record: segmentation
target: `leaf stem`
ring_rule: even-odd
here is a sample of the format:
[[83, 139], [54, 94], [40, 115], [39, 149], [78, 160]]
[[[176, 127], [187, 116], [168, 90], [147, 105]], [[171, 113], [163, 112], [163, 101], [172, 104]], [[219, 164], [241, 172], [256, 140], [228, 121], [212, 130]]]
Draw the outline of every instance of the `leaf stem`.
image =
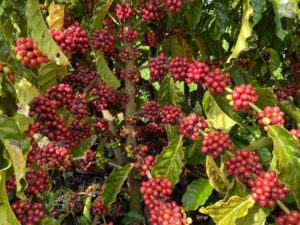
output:
[[276, 202], [279, 207], [288, 215], [290, 214], [290, 210], [288, 209], [286, 205], [284, 205], [284, 203], [282, 201], [278, 200]]
[[103, 215], [102, 215], [102, 218], [104, 222], [104, 224], [108, 224], [106, 222], [105, 216]]
[[259, 113], [260, 112], [262, 112], [262, 110], [254, 104], [250, 102], [249, 101], [249, 106], [253, 109]]
[[97, 214], [94, 218], [93, 223], [92, 221], [92, 225], [96, 225], [98, 223], [99, 217]]
[[229, 93], [233, 92], [232, 91], [232, 89], [227, 86], [223, 88], [225, 89], [224, 90], [228, 92]]
[[202, 129], [198, 129], [198, 132], [202, 134], [203, 136], [207, 136], [208, 134], [204, 131]]
[[120, 26], [120, 25], [111, 13], [108, 12], [108, 15], [119, 28]]
[[233, 157], [235, 155], [233, 153], [228, 150], [226, 150], [225, 153], [226, 154], [230, 157]]

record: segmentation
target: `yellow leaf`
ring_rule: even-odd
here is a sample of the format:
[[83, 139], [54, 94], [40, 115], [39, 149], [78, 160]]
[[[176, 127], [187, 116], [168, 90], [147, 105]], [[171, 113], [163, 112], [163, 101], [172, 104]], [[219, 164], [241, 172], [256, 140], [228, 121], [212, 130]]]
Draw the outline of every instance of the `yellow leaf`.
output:
[[46, 20], [47, 20], [48, 26], [49, 24], [50, 29], [54, 30], [58, 30], [62, 29], [62, 28], [64, 24], [64, 15], [65, 5], [61, 4], [55, 4], [54, 2], [49, 6], [48, 11], [49, 15]]
[[68, 71], [67, 66], [63, 65], [59, 65], [58, 67], [57, 65], [56, 72], [57, 77], [60, 77], [58, 78], [63, 79], [67, 74], [68, 76]]
[[188, 58], [190, 62], [194, 62], [195, 61], [194, 57], [193, 50], [186, 39], [182, 38], [181, 37], [182, 44], [183, 42], [184, 53], [184, 57]]

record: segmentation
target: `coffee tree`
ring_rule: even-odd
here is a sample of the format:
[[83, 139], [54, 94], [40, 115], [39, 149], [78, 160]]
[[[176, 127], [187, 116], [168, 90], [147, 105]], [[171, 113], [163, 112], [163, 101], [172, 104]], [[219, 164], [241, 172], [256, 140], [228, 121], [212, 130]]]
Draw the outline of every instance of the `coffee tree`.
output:
[[0, 7], [0, 71], [1, 75], [0, 112], [0, 225], [69, 225], [126, 224], [172, 225], [205, 224], [230, 225], [300, 225], [300, 206], [300, 111], [298, 107], [300, 92], [300, 72], [299, 3], [295, 0], [280, 1], [270, 0], [207, 0], [55, 0], [37, 1], [2, 0]]

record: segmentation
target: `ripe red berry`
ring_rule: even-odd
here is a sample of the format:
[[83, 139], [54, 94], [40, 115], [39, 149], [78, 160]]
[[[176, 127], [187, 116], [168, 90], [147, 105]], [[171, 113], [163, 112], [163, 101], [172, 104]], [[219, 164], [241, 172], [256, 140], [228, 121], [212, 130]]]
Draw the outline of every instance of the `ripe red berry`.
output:
[[274, 125], [279, 126], [283, 125], [285, 121], [284, 118], [284, 114], [280, 109], [279, 107], [272, 107], [268, 106], [264, 108], [264, 111], [258, 113], [258, 119], [259, 117], [258, 123], [263, 126], [265, 126], [264, 128], [267, 132], [268, 130], [268, 129], [267, 125], [271, 124]]
[[67, 84], [56, 84], [49, 88], [45, 94], [45, 97], [51, 100], [55, 100], [58, 107], [66, 106], [70, 104], [72, 104], [71, 103], [73, 99], [73, 92], [69, 85]]
[[276, 218], [276, 224], [279, 225], [298, 225], [300, 224], [299, 220], [300, 222], [300, 212], [295, 210], [291, 210], [289, 215], [283, 214], [277, 217]]
[[167, 8], [168, 8], [168, 10], [174, 13], [180, 13], [182, 5], [183, 5], [183, 0], [162, 0]]
[[129, 30], [126, 34], [125, 32], [125, 37], [128, 42], [132, 42], [136, 41], [139, 36], [139, 33], [135, 30]]
[[74, 92], [74, 93], [78, 92], [82, 93], [84, 88], [86, 88], [95, 78], [99, 74], [95, 71], [94, 71], [87, 69], [83, 69], [81, 70], [75, 71], [71, 73], [65, 77], [64, 78], [62, 82], [65, 84], [69, 84], [69, 85]]
[[189, 67], [190, 63], [189, 63], [188, 59], [183, 57], [178, 56], [176, 57], [171, 59], [170, 63], [170, 67], [169, 71], [171, 72], [171, 75], [175, 80], [184, 81], [184, 80], [187, 76], [187, 74]]
[[108, 213], [108, 211], [104, 205], [102, 199], [103, 198], [98, 198], [95, 200], [94, 201], [92, 205], [92, 211], [94, 215], [96, 215], [100, 216], [104, 215]]
[[254, 103], [258, 100], [258, 96], [257, 96], [255, 91], [252, 86], [253, 85], [247, 85], [243, 84], [239, 86], [236, 86], [231, 93], [232, 98], [233, 102], [233, 107], [235, 110], [239, 110], [243, 109], [244, 110], [248, 110], [249, 108], [249, 102]]
[[165, 53], [160, 53], [160, 55], [156, 57], [153, 57], [149, 58], [149, 66], [151, 74], [150, 82], [151, 81], [161, 81], [164, 77], [164, 76], [168, 74], [168, 70], [169, 62], [167, 58], [164, 54]]
[[208, 126], [203, 117], [198, 116], [194, 113], [192, 113], [188, 116], [183, 118], [179, 128], [179, 133], [184, 135], [184, 137], [194, 141], [197, 139], [200, 134], [199, 129], [202, 130], [204, 130]]
[[67, 203], [67, 207], [68, 211], [70, 211], [74, 213], [76, 213], [81, 212], [84, 208], [84, 202], [81, 196], [76, 193], [73, 193], [69, 195], [70, 198], [68, 202]]
[[161, 37], [155, 32], [153, 32], [145, 31], [141, 39], [141, 42], [144, 46], [148, 46], [153, 48], [157, 48], [157, 45], [163, 41]]
[[293, 129], [289, 131], [291, 132], [291, 133], [299, 139], [300, 139], [300, 130]]
[[99, 29], [94, 32], [93, 33], [93, 37], [97, 38], [99, 40], [92, 40], [92, 42], [94, 45], [95, 50], [102, 49], [104, 53], [105, 52], [110, 52], [113, 47], [115, 43], [115, 38], [108, 30], [104, 29]]
[[137, 146], [134, 148], [134, 152], [135, 152], [141, 156], [142, 158], [146, 158], [146, 156], [153, 153], [155, 149], [154, 144], [152, 142], [148, 142], [144, 144], [141, 144]]
[[234, 176], [232, 175], [237, 175], [241, 182], [246, 183], [247, 183], [247, 179], [251, 177], [253, 173], [258, 175], [262, 168], [262, 164], [260, 162], [259, 164], [260, 157], [251, 150], [246, 149], [242, 149], [235, 152], [235, 156], [233, 156], [228, 160], [226, 160], [224, 164], [226, 168], [229, 175]]
[[163, 9], [159, 7], [161, 3], [159, 0], [150, 0], [152, 1], [147, 0], [145, 2], [144, 0], [140, 6], [140, 11], [144, 20], [153, 21], [160, 21], [162, 18], [163, 20]]
[[30, 170], [26, 172], [26, 180], [28, 184], [28, 186], [25, 190], [25, 193], [28, 195], [32, 194], [36, 195], [36, 194], [45, 192], [49, 186], [49, 185], [51, 182], [50, 177], [47, 173], [46, 170], [38, 170], [30, 169]]
[[212, 94], [218, 93], [219, 94], [224, 94], [224, 89], [230, 82], [230, 74], [228, 73], [223, 74], [220, 68], [216, 68], [213, 72], [209, 72], [207, 76], [203, 77], [205, 81], [204, 86], [209, 89]]
[[294, 84], [292, 84], [282, 88], [278, 88], [275, 90], [276, 100], [278, 103], [287, 98], [287, 97], [291, 97], [294, 98], [300, 95], [300, 85]]
[[144, 117], [150, 120], [155, 122], [157, 120], [160, 118], [160, 110], [161, 110], [159, 106], [158, 102], [157, 102], [153, 100], [147, 103], [142, 106], [142, 109], [144, 112], [143, 118]]
[[125, 4], [123, 7], [121, 4], [117, 4], [115, 10], [117, 18], [120, 20], [128, 19], [131, 15], [134, 16], [136, 15], [136, 13], [131, 7], [129, 4]]
[[73, 99], [69, 106], [68, 104], [68, 109], [72, 114], [72, 115], [75, 119], [79, 120], [86, 117], [90, 115], [90, 112], [87, 111], [87, 106], [88, 102], [87, 101], [84, 97], [83, 95], [79, 94], [75, 95], [74, 94]]
[[233, 150], [233, 147], [232, 142], [228, 133], [223, 133], [223, 132], [219, 130], [214, 130], [216, 131], [210, 131], [206, 137], [205, 135], [202, 142], [202, 146], [201, 150], [206, 153], [209, 154], [211, 154], [215, 159], [226, 150]]
[[178, 108], [172, 105], [165, 105], [163, 109], [161, 109], [160, 113], [161, 123], [165, 124], [169, 124], [174, 125], [178, 124], [179, 120], [183, 115], [180, 108]]
[[272, 171], [269, 172], [261, 171], [256, 177], [253, 181], [251, 178], [248, 182], [249, 186], [251, 187], [252, 193], [251, 195], [254, 200], [259, 202], [259, 204], [263, 207], [270, 206], [272, 207], [276, 205], [276, 200], [283, 200], [287, 197], [286, 196], [289, 191], [289, 189], [279, 182], [276, 177], [276, 172]]
[[196, 60], [196, 61], [190, 64], [189, 67], [188, 71], [186, 75], [186, 79], [185, 79], [188, 84], [192, 82], [196, 83], [197, 84], [203, 84], [204, 80], [204, 77], [208, 74], [209, 70], [209, 68], [205, 63], [198, 60]]
[[16, 188], [16, 183], [15, 176], [13, 173], [12, 177], [6, 180], [6, 189], [7, 193], [11, 192], [12, 191]]

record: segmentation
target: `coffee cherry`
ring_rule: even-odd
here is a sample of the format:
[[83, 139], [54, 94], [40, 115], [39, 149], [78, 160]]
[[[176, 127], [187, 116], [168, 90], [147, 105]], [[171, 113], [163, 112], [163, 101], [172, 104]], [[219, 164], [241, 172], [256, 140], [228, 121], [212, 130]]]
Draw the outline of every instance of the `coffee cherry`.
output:
[[247, 183], [247, 179], [251, 177], [253, 173], [258, 175], [262, 168], [262, 164], [260, 162], [259, 164], [260, 157], [251, 150], [246, 149], [242, 149], [235, 152], [235, 156], [233, 156], [228, 160], [226, 160], [224, 164], [229, 175], [234, 176], [232, 175], [237, 175], [240, 181], [244, 183]]
[[292, 84], [282, 88], [277, 88], [275, 91], [276, 99], [277, 103], [281, 103], [280, 102], [288, 97], [296, 98], [296, 97], [300, 95], [300, 85], [294, 84]]
[[179, 120], [183, 115], [180, 108], [178, 108], [172, 105], [167, 106], [166, 104], [163, 109], [161, 109], [160, 113], [161, 123], [165, 124], [169, 124], [174, 125], [178, 124]]
[[102, 199], [103, 198], [97, 198], [92, 204], [92, 211], [94, 215], [96, 215], [100, 216], [104, 215], [108, 213], [108, 211], [104, 205]]
[[194, 113], [192, 113], [188, 116], [183, 118], [179, 128], [179, 133], [184, 135], [184, 137], [189, 139], [193, 141], [195, 141], [198, 137], [200, 135], [199, 130], [204, 130], [208, 126], [203, 117], [198, 116]]
[[43, 63], [47, 63], [50, 61], [49, 60], [38, 48], [35, 42], [30, 38], [18, 38], [17, 41], [17, 45], [14, 49], [14, 52], [19, 56], [23, 57], [23, 59], [22, 61], [24, 65], [30, 68], [34, 69], [38, 68], [39, 64]]
[[125, 4], [123, 7], [121, 4], [117, 4], [115, 10], [117, 18], [120, 20], [128, 19], [131, 15], [134, 16], [136, 15], [135, 11], [131, 8], [129, 4]]
[[43, 121], [54, 120], [56, 117], [56, 113], [58, 106], [58, 102], [54, 100], [50, 100], [46, 97], [44, 95], [40, 95], [32, 100], [29, 104], [30, 109], [29, 110], [29, 117], [33, 117], [34, 115], [38, 114], [38, 120]]
[[184, 81], [184, 80], [187, 76], [187, 74], [190, 64], [187, 58], [182, 57], [178, 56], [176, 57], [171, 59], [170, 63], [170, 67], [169, 71], [171, 72], [171, 75], [175, 80]]
[[101, 131], [105, 131], [109, 128], [109, 124], [108, 123], [105, 119], [99, 118], [98, 117], [96, 121], [95, 121], [97, 125], [97, 129], [100, 129]]
[[76, 45], [73, 38], [72, 31], [68, 29], [63, 29], [65, 30], [51, 30], [49, 31], [52, 37], [56, 43], [60, 48], [65, 55], [69, 54], [69, 53], [73, 52], [76, 47]]
[[289, 131], [291, 132], [289, 133], [291, 133], [299, 139], [300, 139], [300, 130], [293, 129]]
[[70, 198], [68, 202], [67, 203], [67, 207], [68, 211], [70, 211], [74, 213], [77, 213], [83, 211], [84, 207], [84, 199], [82, 199], [82, 197], [76, 193], [73, 193], [69, 195]]
[[186, 75], [186, 79], [185, 79], [188, 84], [189, 84], [192, 82], [196, 83], [197, 84], [203, 84], [204, 80], [204, 77], [208, 74], [209, 70], [209, 67], [203, 62], [196, 60], [195, 62], [190, 64], [189, 67], [188, 71]]
[[272, 124], [272, 125], [281, 126], [283, 125], [285, 121], [283, 115], [284, 117], [284, 114], [280, 109], [279, 107], [272, 107], [268, 106], [264, 108], [264, 111], [258, 113], [258, 119], [259, 117], [258, 123], [263, 126], [266, 131], [270, 130], [269, 129], [267, 125]]
[[96, 88], [95, 88], [90, 92], [94, 95], [100, 96], [99, 97], [99, 99], [97, 101], [97, 109], [100, 111], [109, 107], [109, 104], [112, 100], [115, 94], [114, 93], [114, 89], [110, 86], [107, 84], [101, 84]]
[[161, 4], [159, 0], [145, 0], [147, 1], [143, 1], [140, 6], [140, 10], [142, 17], [144, 20], [153, 21], [160, 21], [162, 18], [163, 20], [163, 9], [159, 8], [160, 4]]
[[135, 30], [129, 30], [126, 34], [125, 32], [125, 37], [128, 42], [132, 42], [136, 41], [139, 36], [138, 32]]
[[58, 107], [60, 107], [71, 104], [71, 103], [73, 100], [73, 92], [72, 90], [68, 84], [56, 84], [49, 88], [45, 94], [45, 97], [51, 100], [55, 100], [57, 104]]
[[90, 115], [90, 114], [87, 110], [87, 106], [88, 102], [87, 101], [84, 97], [83, 95], [79, 94], [73, 96], [73, 99], [69, 106], [67, 107], [70, 112], [71, 112], [73, 117], [77, 120], [79, 120], [86, 117]]
[[48, 120], [44, 122], [43, 127], [40, 132], [44, 135], [48, 137], [50, 141], [56, 141], [54, 142], [61, 141], [65, 141], [70, 137], [70, 133], [66, 125], [65, 118], [63, 117], [56, 117], [52, 120]]
[[205, 81], [204, 86], [209, 89], [210, 93], [214, 94], [216, 93], [220, 94], [224, 94], [224, 87], [226, 87], [230, 82], [230, 74], [228, 73], [223, 74], [220, 68], [217, 68], [213, 71], [215, 72], [209, 72], [207, 76], [203, 77]]
[[52, 167], [61, 168], [61, 167], [65, 168], [70, 165], [70, 157], [71, 159], [70, 153], [68, 149], [61, 147], [53, 145], [55, 144], [50, 143], [42, 148], [40, 154], [37, 155], [38, 161], [38, 165], [41, 167], [45, 167], [46, 165], [50, 167]]
[[124, 80], [126, 76], [126, 71], [120, 67], [116, 67], [115, 72], [116, 76], [120, 79], [123, 79]]
[[160, 118], [160, 110], [161, 110], [159, 106], [158, 102], [157, 102], [153, 100], [145, 104], [141, 107], [144, 112], [143, 118], [144, 117], [152, 121], [154, 121], [154, 122]]
[[41, 149], [37, 144], [33, 138], [31, 138], [30, 143], [32, 147], [32, 149], [28, 152], [27, 157], [26, 167], [28, 168], [33, 166], [33, 165], [36, 160], [36, 156], [41, 150]]
[[256, 177], [253, 181], [253, 179], [248, 180], [248, 185], [251, 187], [252, 193], [251, 195], [254, 200], [259, 202], [259, 204], [263, 207], [270, 206], [272, 207], [276, 205], [276, 200], [283, 200], [287, 197], [286, 196], [289, 191], [289, 189], [279, 182], [276, 177], [276, 172], [272, 171], [269, 172], [261, 171]]
[[43, 193], [44, 192], [48, 189], [51, 182], [50, 177], [45, 170], [40, 170], [30, 169], [30, 170], [26, 172], [26, 180], [28, 184], [28, 186], [25, 190], [25, 193], [28, 195], [32, 194], [35, 195], [39, 193]]
[[43, 209], [44, 207], [42, 203], [30, 203], [23, 200], [19, 200], [12, 203], [11, 207], [15, 215], [19, 222], [23, 225], [37, 225], [42, 218], [44, 217], [44, 213]]
[[11, 178], [7, 179], [6, 182], [6, 192], [8, 193], [12, 191], [16, 188], [16, 183], [15, 176], [16, 175], [12, 174]]
[[138, 72], [134, 72], [130, 71], [127, 75], [127, 78], [130, 79], [132, 84], [136, 84], [136, 83], [140, 82], [140, 78], [141, 76], [139, 70]]
[[249, 108], [249, 102], [254, 103], [258, 100], [258, 96], [257, 96], [255, 91], [252, 86], [253, 85], [247, 85], [243, 84], [239, 86], [236, 86], [231, 93], [232, 98], [233, 102], [233, 107], [235, 110], [239, 110], [243, 109], [244, 110], [248, 110]]
[[247, 58], [243, 56], [239, 56], [238, 59], [235, 60], [233, 64], [234, 66], [238, 66], [242, 67], [249, 68], [251, 64], [251, 59], [249, 58]]
[[153, 166], [154, 166], [156, 162], [155, 157], [151, 156], [153, 155], [148, 155], [145, 159], [144, 163], [138, 167], [136, 167], [136, 165], [139, 165], [139, 163], [137, 164], [135, 163], [135, 167], [137, 168], [141, 168], [141, 170], [140, 175], [142, 176], [146, 176], [146, 172], [148, 169], [151, 173]]
[[95, 78], [99, 74], [95, 71], [94, 71], [87, 69], [83, 69], [85, 70], [81, 70], [75, 71], [65, 77], [64, 78], [62, 82], [65, 84], [69, 84], [69, 86], [74, 92], [78, 92], [82, 93], [84, 88], [86, 88]]
[[110, 30], [114, 29], [114, 27], [115, 25], [113, 20], [109, 17], [107, 19], [103, 20], [103, 26], [104, 26], [106, 30]]
[[137, 146], [134, 148], [134, 152], [141, 156], [142, 158], [146, 158], [146, 156], [152, 154], [154, 152], [155, 148], [153, 143], [151, 142], [146, 142], [145, 144], [141, 144]]
[[91, 125], [86, 121], [82, 120], [75, 120], [71, 122], [70, 125], [69, 131], [71, 134], [66, 143], [65, 142], [65, 147], [69, 148], [70, 149], [75, 148], [79, 143], [88, 138], [92, 135]]
[[201, 150], [206, 153], [212, 155], [213, 158], [215, 159], [226, 150], [233, 150], [233, 147], [232, 142], [228, 133], [223, 133], [222, 131], [218, 130], [213, 130], [215, 131], [210, 131], [206, 137], [205, 135], [202, 142], [202, 146]]
[[152, 122], [144, 126], [140, 126], [136, 128], [135, 137], [140, 140], [148, 140], [153, 137], [151, 136], [156, 136], [157, 138], [161, 138], [165, 139], [167, 136], [167, 135], [166, 131], [164, 127], [159, 125], [154, 122]]
[[87, 32], [81, 25], [77, 20], [72, 26], [68, 27], [68, 30], [71, 32], [75, 47], [74, 51], [78, 52], [82, 54], [85, 54], [90, 51], [90, 42], [88, 37]]
[[150, 211], [149, 222], [154, 225], [160, 225], [158, 224], [169, 225], [178, 225], [176, 224], [187, 225], [192, 223], [192, 222], [191, 218], [187, 219], [182, 213], [183, 210], [181, 206], [178, 206], [176, 202], [173, 201], [168, 203], [162, 202], [157, 202], [153, 208], [150, 208]]
[[93, 45], [94, 43], [94, 49], [96, 50], [101, 49], [104, 51], [102, 52], [107, 52], [111, 51], [111, 50], [115, 44], [115, 38], [108, 30], [104, 29], [99, 29], [94, 32], [93, 33], [93, 37], [97, 38], [99, 40], [92, 40]]
[[141, 41], [142, 45], [147, 46], [154, 48], [157, 48], [157, 45], [161, 43], [162, 42], [162, 38], [157, 34], [155, 32], [151, 32], [148, 31], [144, 32], [144, 33], [141, 39]]
[[181, 0], [162, 0], [169, 11], [173, 13], [180, 13], [182, 5], [183, 5], [183, 1]]
[[300, 222], [300, 212], [295, 210], [291, 210], [289, 215], [283, 214], [277, 217], [276, 218], [276, 224], [279, 225], [298, 225], [300, 224], [299, 220]]
[[161, 81], [164, 77], [164, 76], [168, 74], [168, 70], [169, 62], [167, 58], [164, 54], [165, 53], [160, 53], [160, 55], [156, 57], [153, 57], [149, 58], [149, 66], [151, 74], [150, 82], [151, 81]]
[[159, 201], [159, 200], [163, 201], [167, 201], [169, 200], [172, 193], [172, 183], [167, 179], [169, 178], [152, 178], [147, 181], [142, 182], [140, 190], [143, 195], [145, 201], [145, 205], [147, 205], [150, 209], [155, 207], [155, 206]]

